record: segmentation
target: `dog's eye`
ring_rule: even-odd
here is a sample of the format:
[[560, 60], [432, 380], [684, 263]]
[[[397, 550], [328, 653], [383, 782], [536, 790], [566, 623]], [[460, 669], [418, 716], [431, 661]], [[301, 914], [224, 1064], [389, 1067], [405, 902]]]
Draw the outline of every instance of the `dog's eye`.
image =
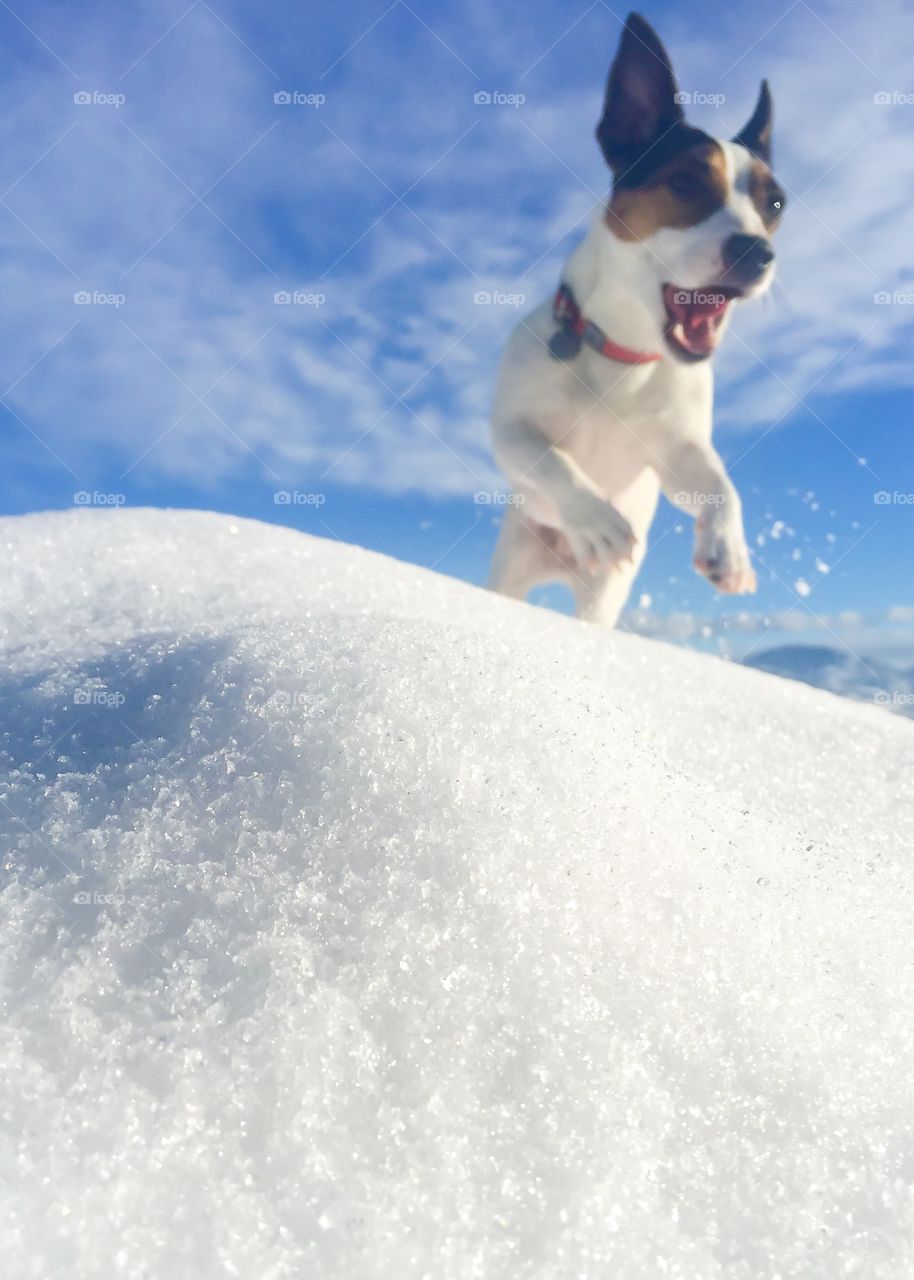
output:
[[786, 205], [786, 199], [784, 193], [779, 190], [774, 190], [769, 193], [768, 200], [768, 210], [771, 217], [779, 217], [782, 213]]

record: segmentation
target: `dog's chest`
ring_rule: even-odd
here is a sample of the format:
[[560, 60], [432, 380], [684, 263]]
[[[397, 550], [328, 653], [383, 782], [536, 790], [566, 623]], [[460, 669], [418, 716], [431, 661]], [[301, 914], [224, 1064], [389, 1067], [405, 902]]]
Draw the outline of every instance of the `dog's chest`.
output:
[[701, 434], [705, 396], [701, 386], [706, 375], [669, 366], [632, 367], [620, 366], [595, 353], [589, 360], [582, 360], [570, 376], [560, 375], [565, 399], [561, 445], [597, 482], [625, 485], [645, 467], [654, 465], [659, 455], [666, 453], [669, 438]]
[[573, 430], [580, 425], [586, 434], [595, 431], [602, 435], [616, 426], [623, 435], [643, 435], [670, 418], [682, 397], [668, 367], [622, 365], [594, 352], [582, 352], [572, 367], [549, 370], [558, 382], [560, 395], [565, 400], [565, 411]]

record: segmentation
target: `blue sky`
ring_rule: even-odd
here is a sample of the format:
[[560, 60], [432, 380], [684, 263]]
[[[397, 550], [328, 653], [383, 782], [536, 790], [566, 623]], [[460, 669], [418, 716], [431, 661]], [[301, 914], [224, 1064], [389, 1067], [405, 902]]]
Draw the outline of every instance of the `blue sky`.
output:
[[[484, 581], [499, 512], [473, 498], [498, 487], [485, 421], [500, 346], [520, 311], [548, 292], [609, 181], [592, 133], [624, 9], [531, 0], [520, 9], [476, 0], [245, 5], [221, 0], [126, 6], [91, 3], [0, 6], [4, 90], [2, 228], [2, 511], [9, 514], [107, 501], [224, 510], [362, 544], [478, 583]], [[761, 588], [751, 600], [721, 600], [691, 571], [689, 522], [662, 506], [633, 602], [637, 628], [694, 639], [733, 632], [766, 642], [788, 630], [824, 639], [874, 623], [910, 624], [914, 505], [910, 424], [914, 298], [910, 222], [914, 193], [914, 17], [896, 0], [880, 4], [878, 21], [861, 5], [794, 2], [756, 5], [643, 6], [670, 49], [682, 89], [700, 99], [690, 114], [707, 131], [730, 137], [747, 117], [764, 74], [776, 95], [776, 170], [792, 201], [780, 238], [780, 277], [772, 298], [738, 314], [718, 363], [718, 444], [743, 495]]]

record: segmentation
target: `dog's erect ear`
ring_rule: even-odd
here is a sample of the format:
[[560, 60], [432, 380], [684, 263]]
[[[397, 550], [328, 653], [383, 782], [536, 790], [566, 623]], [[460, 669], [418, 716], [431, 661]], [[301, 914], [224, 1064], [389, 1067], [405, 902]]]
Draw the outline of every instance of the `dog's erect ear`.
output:
[[745, 147], [767, 164], [771, 164], [772, 122], [772, 100], [767, 80], [762, 80], [758, 100], [751, 118], [741, 131], [732, 140]]
[[617, 53], [609, 74], [603, 113], [596, 130], [597, 138], [608, 165], [617, 170], [626, 167], [669, 130], [684, 118], [669, 57], [654, 30], [640, 15], [632, 13], [627, 18]]

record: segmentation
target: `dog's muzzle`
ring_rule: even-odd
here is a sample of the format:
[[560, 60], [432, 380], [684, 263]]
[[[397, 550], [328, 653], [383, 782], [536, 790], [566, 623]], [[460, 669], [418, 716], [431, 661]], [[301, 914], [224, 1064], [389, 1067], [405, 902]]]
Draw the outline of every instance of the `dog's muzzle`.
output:
[[756, 282], [763, 276], [774, 260], [775, 255], [771, 244], [765, 237], [740, 233], [730, 236], [724, 243], [722, 253], [727, 282], [738, 282], [748, 285]]

